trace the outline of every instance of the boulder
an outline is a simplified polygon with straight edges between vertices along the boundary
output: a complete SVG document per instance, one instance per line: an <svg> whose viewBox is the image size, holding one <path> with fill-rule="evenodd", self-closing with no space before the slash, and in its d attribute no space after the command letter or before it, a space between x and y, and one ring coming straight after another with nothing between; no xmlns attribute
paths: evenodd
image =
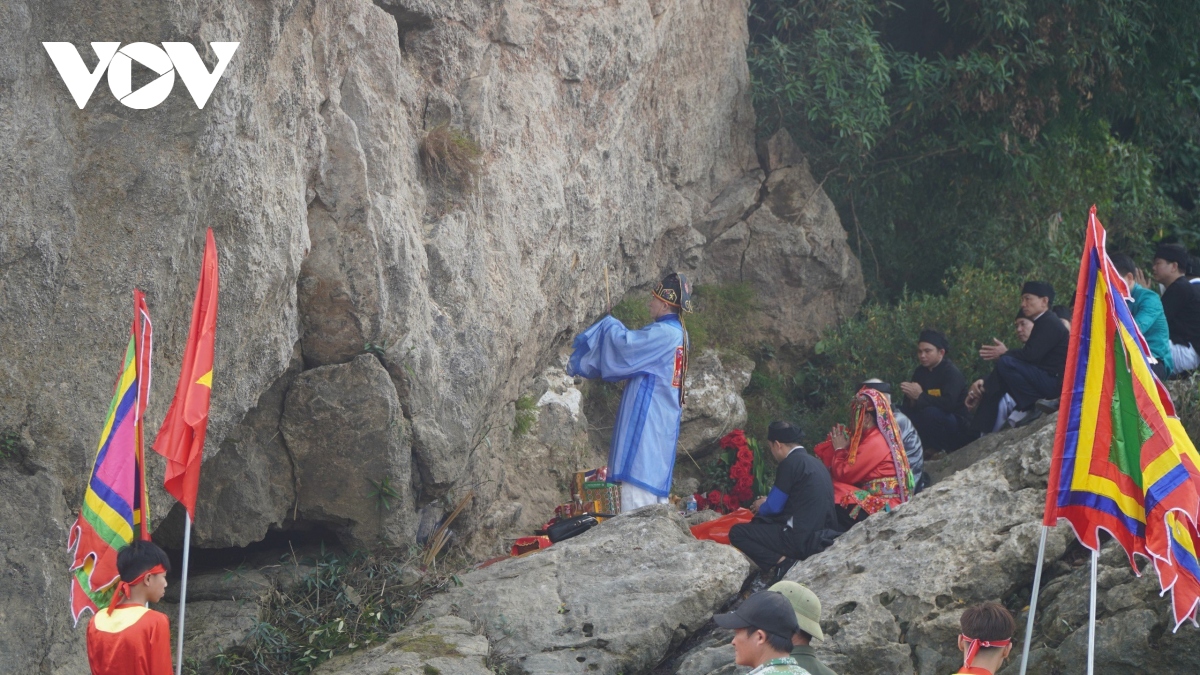
<svg viewBox="0 0 1200 675"><path fill-rule="evenodd" d="M463 585L431 599L421 611L428 616L458 615L481 627L493 645L492 660L506 663L511 672L538 674L596 673L607 674L646 672L658 664L677 645L701 627L741 589L753 565L734 548L692 538L681 517L666 506L651 506L608 520L584 534L537 553L504 561L461 577Z"/></svg>
<svg viewBox="0 0 1200 675"><path fill-rule="evenodd" d="M780 130L767 143L768 151L759 158L766 173L756 193L734 184L715 205L717 213L709 219L709 239L705 248L710 273L715 281L726 283L747 283L753 287L761 316L745 329L749 339L801 350L815 345L823 330L853 315L865 296L860 263L846 245L847 236L832 202L812 175L807 162L784 130ZM736 219L731 215L744 208Z"/></svg>
<svg viewBox="0 0 1200 675"><path fill-rule="evenodd" d="M1188 623L1173 633L1174 622L1168 599L1160 596L1159 582L1151 564L1139 559L1140 577L1133 572L1128 559L1120 547L1110 541L1102 547L1099 559L1095 664L1097 673L1119 675L1130 673L1200 673L1200 631ZM1051 579L1043 584L1031 648L1029 673L1073 672L1086 662L1088 605L1090 578L1090 552L1075 543L1070 558L1058 561L1047 571ZM1017 657L998 675L1018 675L1020 662ZM1026 617L1023 613L1018 618L1023 630Z"/></svg>
<svg viewBox="0 0 1200 675"><path fill-rule="evenodd" d="M456 616L443 616L409 627L393 636L384 644L374 648L336 657L323 664L313 671L314 675L490 675L493 671L486 666L489 649L488 639L477 633L470 622Z"/></svg>
<svg viewBox="0 0 1200 675"><path fill-rule="evenodd" d="M365 547L381 542L396 546L414 541L416 516L411 486L411 442L396 391L387 371L373 354L363 354L348 363L320 367L300 373L286 394L280 428L294 465L298 512L304 520L325 523L349 541Z"/></svg>
<svg viewBox="0 0 1200 675"><path fill-rule="evenodd" d="M749 384L755 365L751 359L737 353L706 350L695 355L689 363L686 385L687 400L681 420L677 449L679 456L689 453L694 457L704 456L716 448L716 441L733 429L744 425L746 421L746 406L741 394Z"/></svg>
<svg viewBox="0 0 1200 675"><path fill-rule="evenodd" d="M489 552L494 555L506 552L512 538L527 535L554 516L554 507L571 499L570 485L575 472L604 466L607 454L591 446L588 436L588 419L582 408L581 390L560 366L552 366L541 373L528 396L535 398L533 409L513 413L531 416L526 431L512 439L504 469L506 477L501 497L483 518L482 525L495 544Z"/></svg>

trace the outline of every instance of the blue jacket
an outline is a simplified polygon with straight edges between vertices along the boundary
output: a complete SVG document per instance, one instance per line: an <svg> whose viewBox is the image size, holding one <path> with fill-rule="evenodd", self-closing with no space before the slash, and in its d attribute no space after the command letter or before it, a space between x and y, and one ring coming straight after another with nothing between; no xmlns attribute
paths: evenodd
<svg viewBox="0 0 1200 675"><path fill-rule="evenodd" d="M1131 291L1133 300L1129 302L1130 309L1136 323L1144 336L1153 356L1164 365L1168 373L1174 372L1169 341L1169 330L1162 302L1158 294L1137 284L1133 284Z"/></svg>
<svg viewBox="0 0 1200 675"><path fill-rule="evenodd" d="M669 496L682 410L679 397L683 374L684 331L677 315L670 314L639 330L630 330L612 316L606 316L575 338L567 374L613 381L627 380L611 439L608 466L610 480L630 483L661 497Z"/></svg>

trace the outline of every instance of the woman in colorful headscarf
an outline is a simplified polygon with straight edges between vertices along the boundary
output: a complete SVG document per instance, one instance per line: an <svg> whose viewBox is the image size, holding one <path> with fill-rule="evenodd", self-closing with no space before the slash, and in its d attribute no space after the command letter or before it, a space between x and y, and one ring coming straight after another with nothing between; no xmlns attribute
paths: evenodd
<svg viewBox="0 0 1200 675"><path fill-rule="evenodd" d="M829 470L834 483L834 497L842 526L847 527L880 510L890 510L907 501L912 493L913 479L898 427L887 396L873 388L863 388L856 395L852 409L855 422L852 431L842 425L834 427L826 440L815 447L814 452Z"/></svg>

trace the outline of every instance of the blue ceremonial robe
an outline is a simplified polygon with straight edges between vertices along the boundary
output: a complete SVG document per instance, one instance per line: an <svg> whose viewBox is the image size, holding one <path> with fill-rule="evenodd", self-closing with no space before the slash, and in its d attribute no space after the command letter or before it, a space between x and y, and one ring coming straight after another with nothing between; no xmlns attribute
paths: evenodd
<svg viewBox="0 0 1200 675"><path fill-rule="evenodd" d="M606 316L575 338L567 374L610 381L627 380L611 440L608 467L610 480L629 483L660 497L667 497L670 490L682 409L680 401L684 358L684 331L678 315L669 314L640 330L630 330L612 316Z"/></svg>

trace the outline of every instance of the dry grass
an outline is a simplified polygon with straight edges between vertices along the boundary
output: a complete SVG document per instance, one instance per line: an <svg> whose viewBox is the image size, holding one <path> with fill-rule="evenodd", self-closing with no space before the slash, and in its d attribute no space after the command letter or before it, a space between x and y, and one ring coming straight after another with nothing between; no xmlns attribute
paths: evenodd
<svg viewBox="0 0 1200 675"><path fill-rule="evenodd" d="M429 131L421 143L419 150L422 164L427 174L449 185L453 185L464 190L473 190L480 172L482 151L478 143L462 130L443 124Z"/></svg>
<svg viewBox="0 0 1200 675"><path fill-rule="evenodd" d="M425 552L415 548L404 552L399 550L338 552L324 549L314 559L281 558L281 564L312 570L297 582L272 588L261 601L260 622L243 643L225 650L205 663L190 663L184 672L196 675L274 675L307 673L336 654L378 645L405 626L424 599L458 582L456 573L467 568L466 561L456 555L420 570Z"/></svg>

